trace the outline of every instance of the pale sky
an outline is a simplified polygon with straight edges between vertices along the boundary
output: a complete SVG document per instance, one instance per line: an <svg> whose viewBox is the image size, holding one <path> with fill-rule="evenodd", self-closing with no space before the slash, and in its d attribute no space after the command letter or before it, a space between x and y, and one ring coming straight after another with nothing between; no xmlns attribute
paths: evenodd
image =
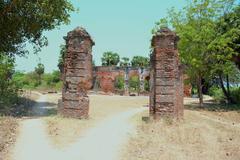
<svg viewBox="0 0 240 160"><path fill-rule="evenodd" d="M29 49L30 53L27 59L22 57L16 59L16 70L25 71L32 71L39 61L39 57L41 58L41 62L45 65L45 71L50 72L58 69L57 66L59 54L59 46L65 43L62 36L66 36L67 32L72 30L78 26L84 27L92 37L96 44L93 48L93 58L95 61L96 65L100 65L103 52L108 51L113 51L119 53L121 57L128 57L130 58L136 55L147 56L149 55L150 40L152 36L151 31L157 21L161 18L166 16L167 10L173 7L180 9L186 5L186 0L71 0L74 6L79 9L79 13L72 13L70 19L71 21L69 25L63 25L56 29L43 33L48 38L49 44L48 46L43 48L41 52L37 55L33 54L30 48Z"/></svg>

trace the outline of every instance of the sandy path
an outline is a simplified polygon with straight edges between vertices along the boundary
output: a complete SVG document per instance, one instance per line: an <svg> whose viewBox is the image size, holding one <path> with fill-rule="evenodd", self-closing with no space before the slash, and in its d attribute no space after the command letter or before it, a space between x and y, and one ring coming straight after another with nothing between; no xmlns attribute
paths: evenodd
<svg viewBox="0 0 240 160"><path fill-rule="evenodd" d="M129 110L110 117L106 119L100 123L94 128L90 129L85 136L76 141L75 143L68 147L60 150L53 147L50 143L48 137L46 133L46 128L45 124L42 119L31 119L25 120L21 122L20 133L16 143L13 156L13 160L68 160L66 159L75 160L97 160L101 159L108 160L117 160L119 151L122 145L126 143L128 136L129 132L134 132L134 127L129 123L129 119L136 114L143 111L148 108L137 108L135 109L131 109ZM38 115L44 115L44 111L46 96L41 95L35 110Z"/></svg>

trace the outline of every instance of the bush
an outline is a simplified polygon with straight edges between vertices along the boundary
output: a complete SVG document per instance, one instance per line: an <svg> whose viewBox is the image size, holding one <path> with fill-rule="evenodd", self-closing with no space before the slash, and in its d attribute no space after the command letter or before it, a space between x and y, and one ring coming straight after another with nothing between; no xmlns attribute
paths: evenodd
<svg viewBox="0 0 240 160"><path fill-rule="evenodd" d="M12 80L12 76L14 72L14 60L6 56L0 55L0 113L3 114L9 114L14 107L16 107L16 106L18 102L18 93L19 87L16 81Z"/></svg>
<svg viewBox="0 0 240 160"><path fill-rule="evenodd" d="M210 88L209 91L209 95L213 97L216 101L221 102L223 102L225 99L225 97L222 91L222 89L216 86L214 86Z"/></svg>
<svg viewBox="0 0 240 160"><path fill-rule="evenodd" d="M17 84L19 86L24 89L31 89L29 90L38 89L44 90L49 89L53 89L60 90L62 83L60 77L61 75L59 71L54 71L51 73L43 74L42 82L40 85L39 80L39 79L38 75L34 72L24 73L18 72L14 73L13 78L13 79Z"/></svg>
<svg viewBox="0 0 240 160"><path fill-rule="evenodd" d="M124 88L124 77L122 76L117 76L115 80L115 88L120 89L118 90L123 90Z"/></svg>
<svg viewBox="0 0 240 160"><path fill-rule="evenodd" d="M215 86L214 86L210 88L209 91L209 95L213 97L216 101L220 102L224 102L226 99L226 98L223 93L221 88L219 88ZM231 96L234 102L238 104L240 104L240 89L239 87L237 88L231 88Z"/></svg>
<svg viewBox="0 0 240 160"><path fill-rule="evenodd" d="M144 82L144 90L149 92L150 90L150 82L146 80Z"/></svg>
<svg viewBox="0 0 240 160"><path fill-rule="evenodd" d="M235 88L231 90L231 94L233 99L235 103L240 104L240 86L239 88Z"/></svg>
<svg viewBox="0 0 240 160"><path fill-rule="evenodd" d="M139 78L138 76L134 76L129 79L129 83L130 91L137 91L138 92L140 88L138 87L140 87L140 83Z"/></svg>

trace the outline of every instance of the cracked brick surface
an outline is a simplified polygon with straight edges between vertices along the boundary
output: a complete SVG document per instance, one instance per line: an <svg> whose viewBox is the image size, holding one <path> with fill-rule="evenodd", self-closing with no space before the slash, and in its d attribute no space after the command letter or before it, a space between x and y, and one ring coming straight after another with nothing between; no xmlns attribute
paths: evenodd
<svg viewBox="0 0 240 160"><path fill-rule="evenodd" d="M155 118L160 118L163 116L170 116L176 118L181 118L183 115L183 99L184 95L183 88L183 75L181 66L179 61L179 57L177 48L177 44L178 38L176 34L170 30L165 28L156 33L153 38L152 41L153 52L151 56L151 64L150 79L151 83L150 104L150 114Z"/></svg>
<svg viewBox="0 0 240 160"><path fill-rule="evenodd" d="M68 32L67 37L65 37L67 51L64 59L64 63L63 82L64 84L62 92L62 101L59 110L62 115L67 117L78 118L87 118L89 110L89 99L87 93L88 90L91 89L92 85L93 70L92 65L92 47L94 43L87 31L83 28L79 27L72 31Z"/></svg>

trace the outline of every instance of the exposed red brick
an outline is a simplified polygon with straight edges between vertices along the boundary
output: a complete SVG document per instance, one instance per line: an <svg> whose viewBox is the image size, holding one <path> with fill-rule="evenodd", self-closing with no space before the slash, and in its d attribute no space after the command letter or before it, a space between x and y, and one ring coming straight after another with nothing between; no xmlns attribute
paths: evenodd
<svg viewBox="0 0 240 160"><path fill-rule="evenodd" d="M87 90L91 89L92 85L93 76L92 59L92 47L94 43L90 36L85 29L79 27L68 33L67 37L65 37L67 50L64 61L64 72L62 76L64 85L62 92L62 102L59 102L60 106L59 111L63 116L75 118L87 118L89 110L89 99L87 94Z"/></svg>
<svg viewBox="0 0 240 160"><path fill-rule="evenodd" d="M163 116L169 116L177 118L181 118L183 115L183 75L179 60L177 46L178 37L175 33L166 28L156 33L152 40L152 46L154 50L151 56L151 66L150 77L151 85L150 90L151 88L150 99L150 114L155 118L160 118Z"/></svg>

